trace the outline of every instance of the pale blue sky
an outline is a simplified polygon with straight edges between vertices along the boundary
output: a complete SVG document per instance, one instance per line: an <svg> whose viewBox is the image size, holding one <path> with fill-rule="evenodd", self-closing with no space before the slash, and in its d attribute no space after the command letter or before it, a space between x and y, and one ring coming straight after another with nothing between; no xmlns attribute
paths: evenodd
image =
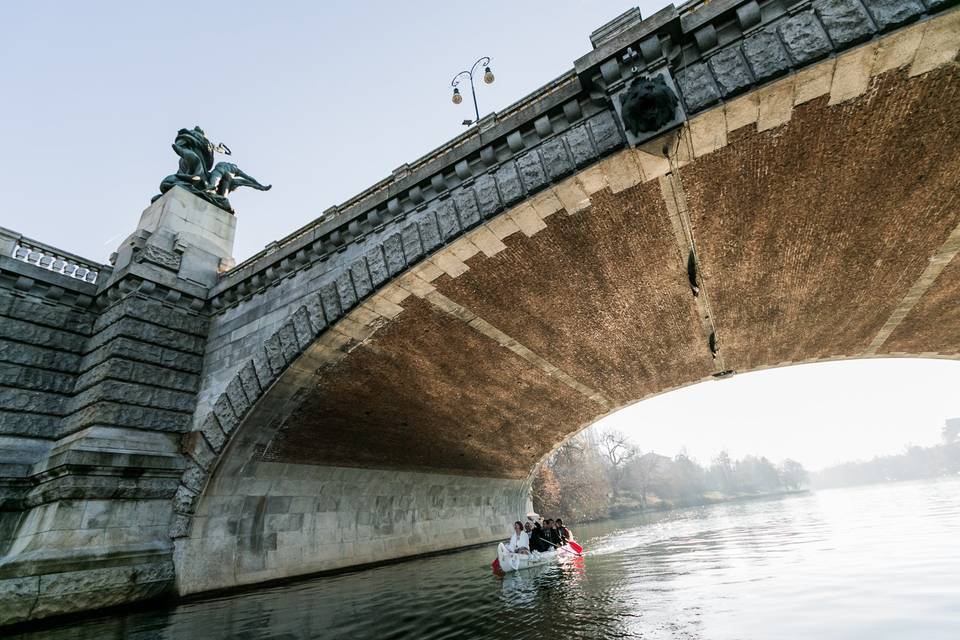
<svg viewBox="0 0 960 640"><path fill-rule="evenodd" d="M0 68L4 96L0 103L0 123L5 151L0 157L3 180L0 225L91 259L105 260L136 223L163 177L175 171L178 159L169 147L178 128L200 125L213 141L228 143L238 166L274 188L268 193L241 190L231 198L239 217L235 257L240 261L359 192L464 130L461 120L472 115L469 95L459 107L451 103L451 78L483 55L492 57L496 83L477 88L481 111L499 110L572 68L573 61L590 50L589 32L637 3L618 0L527 2L218 2L54 2L35 0L5 4L0 23ZM640 4L646 15L666 4L659 0Z"/></svg>
<svg viewBox="0 0 960 640"><path fill-rule="evenodd" d="M5 149L0 156L0 225L91 259L104 260L133 228L161 179L175 170L177 159L169 147L178 128L201 125L213 140L228 143L239 166L274 188L268 193L240 190L231 198L238 212L237 259L246 257L463 131L461 120L472 115L468 96L458 108L450 102L450 78L482 55L492 56L496 83L477 89L482 112L501 109L571 68L574 60L590 50L589 32L637 3L611 0L471 3L443 1L419 2L75 2L6 2L0 21L0 131ZM703 460L725 445L733 452L795 457L811 466L898 450L905 442L933 443L945 417L960 415L960 363L937 361L862 361L790 368L739 376L729 381L703 384L644 402L612 419L635 435L643 448L673 454L684 444ZM667 4L658 0L639 4L645 16Z"/></svg>

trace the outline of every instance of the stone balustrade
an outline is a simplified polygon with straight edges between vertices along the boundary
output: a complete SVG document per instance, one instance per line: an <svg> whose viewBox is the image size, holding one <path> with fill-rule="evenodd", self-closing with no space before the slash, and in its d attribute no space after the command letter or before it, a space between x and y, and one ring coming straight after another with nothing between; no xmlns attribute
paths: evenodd
<svg viewBox="0 0 960 640"><path fill-rule="evenodd" d="M92 284L96 284L102 267L95 263L81 258L37 241L31 240L18 235L12 235L12 249L9 256L15 259Z"/></svg>

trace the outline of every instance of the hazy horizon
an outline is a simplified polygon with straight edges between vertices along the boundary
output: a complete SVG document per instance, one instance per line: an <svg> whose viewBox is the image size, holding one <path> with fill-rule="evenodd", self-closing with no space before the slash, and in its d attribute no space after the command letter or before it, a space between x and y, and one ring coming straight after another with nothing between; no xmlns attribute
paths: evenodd
<svg viewBox="0 0 960 640"><path fill-rule="evenodd" d="M804 364L739 374L729 379L703 382L640 401L597 421L589 428L621 430L642 449L673 457L685 447L689 455L704 465L723 449L736 459L749 455L765 456L776 462L792 457L813 472L842 462L865 461L881 455L901 453L908 445L929 446L940 442L945 419L960 417L960 361L913 358L875 358Z"/></svg>

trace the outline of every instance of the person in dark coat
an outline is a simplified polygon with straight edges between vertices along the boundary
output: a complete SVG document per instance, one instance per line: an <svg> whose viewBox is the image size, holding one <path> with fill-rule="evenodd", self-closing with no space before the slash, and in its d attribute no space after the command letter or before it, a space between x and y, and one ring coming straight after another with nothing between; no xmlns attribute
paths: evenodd
<svg viewBox="0 0 960 640"><path fill-rule="evenodd" d="M553 519L547 519L545 522L544 538L550 543L549 547L555 548L562 545L561 539L555 523Z"/></svg>
<svg viewBox="0 0 960 640"><path fill-rule="evenodd" d="M547 545L543 538L543 530L539 522L533 522L531 528L529 536L530 540L530 549L533 551L544 552L549 545Z"/></svg>
<svg viewBox="0 0 960 640"><path fill-rule="evenodd" d="M569 529L564 526L562 519L558 518L556 521L557 529L561 540L561 544L565 544L572 539L572 535Z"/></svg>

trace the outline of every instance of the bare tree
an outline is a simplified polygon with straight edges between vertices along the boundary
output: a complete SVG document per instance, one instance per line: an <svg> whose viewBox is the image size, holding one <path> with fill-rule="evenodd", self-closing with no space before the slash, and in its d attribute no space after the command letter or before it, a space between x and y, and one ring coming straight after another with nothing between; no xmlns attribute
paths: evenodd
<svg viewBox="0 0 960 640"><path fill-rule="evenodd" d="M641 508L645 510L648 505L648 492L658 479L659 475L659 471L663 457L656 454L652 451L641 455L638 450L636 457L628 464L628 472L632 480L636 485L640 492L640 498Z"/></svg>
<svg viewBox="0 0 960 640"><path fill-rule="evenodd" d="M627 463L639 453L636 447L622 432L611 430L600 435L599 448L607 466L610 479L611 489L614 497L618 498Z"/></svg>

